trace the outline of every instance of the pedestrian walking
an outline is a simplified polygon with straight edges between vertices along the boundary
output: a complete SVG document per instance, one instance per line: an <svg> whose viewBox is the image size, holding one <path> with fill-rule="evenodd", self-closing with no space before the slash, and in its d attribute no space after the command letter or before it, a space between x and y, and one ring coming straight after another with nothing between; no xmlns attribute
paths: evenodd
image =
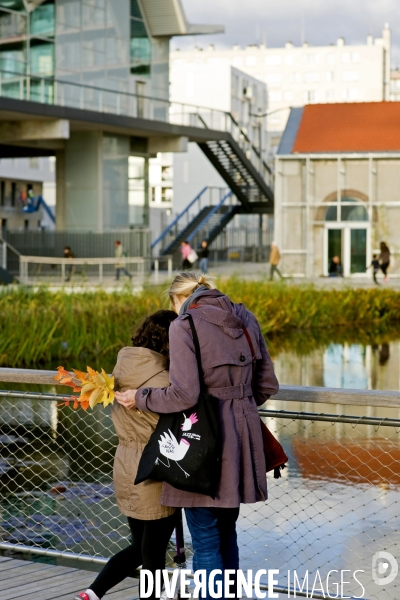
<svg viewBox="0 0 400 600"><path fill-rule="evenodd" d="M126 265L121 262L116 262L115 266L116 272L116 279L118 282L120 275L120 271L132 280L132 276L126 268L125 266ZM115 256L118 260L124 256L124 252L123 247L121 241L117 240L115 243Z"/></svg>
<svg viewBox="0 0 400 600"><path fill-rule="evenodd" d="M208 274L208 267L209 253L208 242L204 239L201 244L201 248L199 253L200 259L200 268L203 274Z"/></svg>
<svg viewBox="0 0 400 600"><path fill-rule="evenodd" d="M200 383L195 348L188 316L192 317L199 341L204 386L219 404L222 435L221 477L215 498L187 491L181 491L164 482L161 503L185 508L186 519L192 537L194 570L205 569L208 575L214 569L238 571L239 565L236 525L241 503L263 502L267 499L266 466L258 407L278 391L278 384L258 321L242 304L236 304L228 297L213 287L207 276L185 271L176 276L169 289L171 307L180 315L170 326L170 386L163 389L156 389L147 384L143 387L116 394L116 399L127 409L151 410L160 413L167 413L188 410L196 404L200 391Z"/></svg>
<svg viewBox="0 0 400 600"><path fill-rule="evenodd" d="M117 504L119 509L127 518L132 538L131 544L110 559L86 591L78 594L74 600L99 600L112 588L127 577L134 577L136 569L141 565L155 574L156 569L165 569L166 549L179 515L175 509L160 502L162 483L154 481L148 481L134 486L138 465L144 448L155 428L159 418L157 414L147 411L128 410L116 401L111 407L111 416L119 441L114 460L113 478ZM116 390L122 391L145 384L161 388L169 385L169 325L178 317L174 311L160 310L145 319L132 338L133 347L125 347L120 350L114 372ZM149 597L155 599L154 593Z"/></svg>
<svg viewBox="0 0 400 600"><path fill-rule="evenodd" d="M182 257L182 270L186 270L191 268L192 267L192 263L190 261L188 257L190 256L193 251L192 247L188 241L183 241L181 244L181 249L180 249Z"/></svg>
<svg viewBox="0 0 400 600"><path fill-rule="evenodd" d="M275 271L278 274L281 279L283 279L283 277L278 267L278 266L280 259L280 252L276 242L272 242L271 245L269 261L270 263L270 280L273 280Z"/></svg>
<svg viewBox="0 0 400 600"><path fill-rule="evenodd" d="M64 258L71 259L75 258L75 255L72 251L70 246L65 246L63 252ZM70 264L66 265L67 276L65 279L66 282L70 282L72 275L74 271L74 265Z"/></svg>
<svg viewBox="0 0 400 600"><path fill-rule="evenodd" d="M391 257L391 253L386 243L381 241L380 246L380 250L379 259L380 267L384 275L383 283L386 283L389 278L388 271L390 264Z"/></svg>
<svg viewBox="0 0 400 600"><path fill-rule="evenodd" d="M379 261L378 256L377 254L373 254L373 258L369 267L370 268L372 269L373 279L375 283L375 284L380 285L380 284L377 279L377 273L378 273L380 269L380 265Z"/></svg>

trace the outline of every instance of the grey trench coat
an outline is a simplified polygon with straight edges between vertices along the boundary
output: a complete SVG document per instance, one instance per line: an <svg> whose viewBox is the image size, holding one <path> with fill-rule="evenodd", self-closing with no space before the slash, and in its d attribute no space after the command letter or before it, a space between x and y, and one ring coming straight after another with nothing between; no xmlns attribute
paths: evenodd
<svg viewBox="0 0 400 600"><path fill-rule="evenodd" d="M232 303L229 298L217 290L208 290L196 296L196 308L190 308L199 339L204 380L210 394L218 398L222 430L222 470L219 488L215 500L207 496L178 490L164 482L161 498L162 505L180 507L219 507L234 508L243 503L252 503L267 500L267 489L262 437L257 407L278 391L278 382L258 322L253 314L242 305ZM175 412L191 408L197 403L200 387L193 341L187 317L184 313L170 325L170 386L164 389L157 389L145 386L136 392L136 403L140 410L161 413ZM248 342L243 332L243 323L247 329L252 341L257 360L252 387L252 357Z"/></svg>

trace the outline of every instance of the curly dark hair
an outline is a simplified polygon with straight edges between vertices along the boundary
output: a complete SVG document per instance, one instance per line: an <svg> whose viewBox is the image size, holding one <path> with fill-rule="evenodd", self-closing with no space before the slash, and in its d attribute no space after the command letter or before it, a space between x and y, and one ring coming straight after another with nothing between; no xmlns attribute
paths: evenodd
<svg viewBox="0 0 400 600"><path fill-rule="evenodd" d="M160 310L146 317L137 328L131 339L134 347L144 347L159 353L167 359L167 369L169 366L169 329L170 325L178 316L174 311L168 310Z"/></svg>

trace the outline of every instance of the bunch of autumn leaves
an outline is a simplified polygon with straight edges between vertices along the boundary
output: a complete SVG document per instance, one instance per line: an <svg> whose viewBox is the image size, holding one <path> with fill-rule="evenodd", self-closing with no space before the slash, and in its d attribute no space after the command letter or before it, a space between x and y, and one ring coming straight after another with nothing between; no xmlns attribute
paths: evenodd
<svg viewBox="0 0 400 600"><path fill-rule="evenodd" d="M89 406L93 409L97 404L101 404L105 407L114 402L114 377L109 377L103 368L100 373L87 366L87 373L73 369L73 374L70 373L61 366L57 368L58 374L53 378L61 385L65 385L73 388L73 392L80 392L79 396L74 395L66 398L62 405L68 406L72 400L74 410L80 407L86 411Z"/></svg>

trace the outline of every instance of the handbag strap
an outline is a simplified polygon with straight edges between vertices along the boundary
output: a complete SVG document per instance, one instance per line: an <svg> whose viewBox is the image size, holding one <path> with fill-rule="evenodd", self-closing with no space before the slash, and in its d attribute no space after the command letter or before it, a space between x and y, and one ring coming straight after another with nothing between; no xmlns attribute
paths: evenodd
<svg viewBox="0 0 400 600"><path fill-rule="evenodd" d="M188 317L189 324L191 329L195 350L199 378L200 388L203 392L206 388L204 381L201 361L201 357L200 346L197 333L192 316L190 314L186 313Z"/></svg>
<svg viewBox="0 0 400 600"><path fill-rule="evenodd" d="M243 323L243 330L251 352L252 358L252 379L251 384L253 387L253 382L254 378L256 363L256 357L253 344L249 333L247 329Z"/></svg>

